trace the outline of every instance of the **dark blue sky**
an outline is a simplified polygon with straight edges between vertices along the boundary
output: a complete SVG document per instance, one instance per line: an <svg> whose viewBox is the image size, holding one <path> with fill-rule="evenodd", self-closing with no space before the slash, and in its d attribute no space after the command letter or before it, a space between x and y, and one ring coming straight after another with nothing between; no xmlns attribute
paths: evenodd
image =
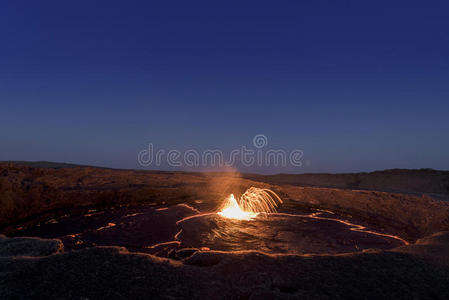
<svg viewBox="0 0 449 300"><path fill-rule="evenodd" d="M268 148L289 150L297 148L304 151L304 166L281 168L256 167L243 170L267 173L284 172L333 172L366 171L389 168L423 168L449 169L449 5L447 1L206 1L140 1L3 1L0 5L0 160L50 160L124 168L138 168L137 153L149 143L160 149L220 149L226 152L244 145L251 146L253 135L262 133L269 138Z"/></svg>

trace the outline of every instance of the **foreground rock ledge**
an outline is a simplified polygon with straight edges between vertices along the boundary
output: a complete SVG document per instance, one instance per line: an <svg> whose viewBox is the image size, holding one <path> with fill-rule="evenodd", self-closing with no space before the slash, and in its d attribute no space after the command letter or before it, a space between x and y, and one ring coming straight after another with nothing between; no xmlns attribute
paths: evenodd
<svg viewBox="0 0 449 300"><path fill-rule="evenodd" d="M397 248L392 251L368 251L353 254L329 256L269 255L255 251L229 252L210 251L204 252L199 251L182 261L176 261L139 253L132 253L121 247L98 247L64 253L55 240L42 240L34 238L22 238L16 253L9 245L18 240L2 237L0 241L0 282L0 299L35 298L56 298L60 299L101 298L115 299L132 298L152 299L159 298L211 298L215 299L246 298L255 299L330 298L334 299L343 298L432 298L441 299L449 297L449 263L449 232L444 232L419 240L416 244ZM30 245L36 252L22 251ZM48 249L51 244L51 255L41 249Z"/></svg>
<svg viewBox="0 0 449 300"><path fill-rule="evenodd" d="M43 239L31 237L24 237L8 238L0 234L0 257L11 256L44 256L61 252L63 251L63 244L60 240L56 239Z"/></svg>

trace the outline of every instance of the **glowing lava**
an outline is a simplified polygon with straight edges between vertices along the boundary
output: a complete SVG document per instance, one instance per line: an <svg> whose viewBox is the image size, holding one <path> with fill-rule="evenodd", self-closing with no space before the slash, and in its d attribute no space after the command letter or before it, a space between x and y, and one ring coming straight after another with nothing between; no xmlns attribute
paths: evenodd
<svg viewBox="0 0 449 300"><path fill-rule="evenodd" d="M218 214L226 218L242 220L250 220L256 217L261 213L272 213L276 212L276 206L283 201L272 191L268 189L263 189L252 187L251 186L240 198L238 203L233 194L232 194L226 199Z"/></svg>
<svg viewBox="0 0 449 300"><path fill-rule="evenodd" d="M257 213L250 212L244 211L242 210L236 200L233 194L231 194L227 199L225 204L222 209L218 214L226 218L229 218L243 220L250 220L254 218L259 214Z"/></svg>

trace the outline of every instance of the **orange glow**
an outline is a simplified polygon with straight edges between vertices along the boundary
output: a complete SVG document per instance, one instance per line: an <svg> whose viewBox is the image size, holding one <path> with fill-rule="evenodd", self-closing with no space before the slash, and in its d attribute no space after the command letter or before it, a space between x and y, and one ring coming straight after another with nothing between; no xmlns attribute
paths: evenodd
<svg viewBox="0 0 449 300"><path fill-rule="evenodd" d="M227 201L220 212L217 213L225 218L229 218L243 220L250 220L254 218L258 215L258 213L248 212L242 210L236 200L233 194L231 194L227 199Z"/></svg>
<svg viewBox="0 0 449 300"><path fill-rule="evenodd" d="M251 187L240 198L238 203L233 194L232 194L227 198L218 213L220 215L226 218L242 220L249 220L253 219L259 215L259 213L272 213L276 212L276 206L283 201L272 191L268 189L263 189Z"/></svg>

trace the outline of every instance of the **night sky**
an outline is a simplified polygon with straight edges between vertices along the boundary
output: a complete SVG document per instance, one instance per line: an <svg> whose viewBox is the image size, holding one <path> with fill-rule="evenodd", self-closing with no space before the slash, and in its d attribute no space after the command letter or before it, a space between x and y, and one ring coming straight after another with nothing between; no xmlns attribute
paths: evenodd
<svg viewBox="0 0 449 300"><path fill-rule="evenodd" d="M264 173L346 172L367 171L391 168L422 168L449 169L449 1L390 1L159 1L1 1L0 9L0 160L44 160L123 168L139 168L136 155L151 142L157 149L220 149L226 153L243 145L251 146L256 133L268 136L268 149L304 150L303 167L249 167L240 170ZM162 166L147 169L184 169Z"/></svg>

